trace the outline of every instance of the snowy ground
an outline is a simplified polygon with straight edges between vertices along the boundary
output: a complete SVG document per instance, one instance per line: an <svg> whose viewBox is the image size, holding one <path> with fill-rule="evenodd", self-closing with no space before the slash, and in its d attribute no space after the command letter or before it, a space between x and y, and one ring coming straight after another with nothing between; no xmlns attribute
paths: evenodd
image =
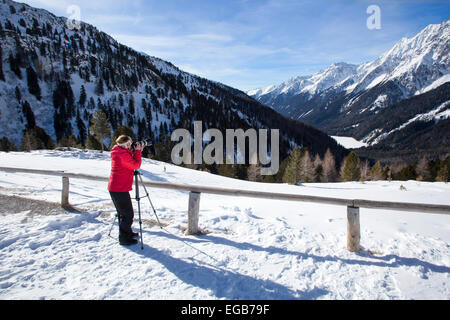
<svg viewBox="0 0 450 320"><path fill-rule="evenodd" d="M163 230L153 224L144 224L144 251L139 246L121 247L117 240L117 226L108 234L115 212L104 183L70 179L70 203L83 212L42 215L28 211L1 213L0 218L0 299L439 299L448 300L450 296L450 216L367 209L361 209L361 244L367 249L359 253L351 253L346 250L346 207L321 204L238 198L201 194L200 227L210 233L202 236L185 236L182 230L187 224L188 193L154 189L149 190L159 218L167 227ZM254 183L235 180L145 159L141 170L145 180L161 181L346 198L450 204L450 185L442 183L409 182L386 182L307 184L299 186ZM38 151L30 153L0 153L0 166L55 170L108 176L110 168L109 153ZM61 177L7 173L0 171L0 194L56 202L60 201ZM147 222L155 220L149 204L143 201L143 216ZM368 250L379 253L372 256ZM400 190L402 184L407 190Z"/></svg>
<svg viewBox="0 0 450 320"><path fill-rule="evenodd" d="M356 139L352 137L332 136L332 138L336 140L337 143L341 145L348 149L356 149L367 146L367 144L357 140Z"/></svg>

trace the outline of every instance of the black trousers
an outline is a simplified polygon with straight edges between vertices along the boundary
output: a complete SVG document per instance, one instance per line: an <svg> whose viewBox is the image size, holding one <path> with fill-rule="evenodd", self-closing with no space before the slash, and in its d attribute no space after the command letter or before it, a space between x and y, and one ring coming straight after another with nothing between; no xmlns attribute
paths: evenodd
<svg viewBox="0 0 450 320"><path fill-rule="evenodd" d="M134 212L129 192L111 192L110 190L110 194L117 211L119 220L119 238L124 239L132 237L132 229L131 227L133 222L134 216Z"/></svg>

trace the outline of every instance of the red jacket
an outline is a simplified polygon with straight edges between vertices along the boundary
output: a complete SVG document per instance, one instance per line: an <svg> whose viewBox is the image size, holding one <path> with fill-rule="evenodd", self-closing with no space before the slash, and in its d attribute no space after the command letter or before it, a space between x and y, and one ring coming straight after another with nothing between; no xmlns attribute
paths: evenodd
<svg viewBox="0 0 450 320"><path fill-rule="evenodd" d="M135 150L134 157L132 152L125 148L115 145L111 152L111 173L108 185L108 190L114 192L129 192L132 188L134 174L134 170L139 169L141 165L141 151Z"/></svg>

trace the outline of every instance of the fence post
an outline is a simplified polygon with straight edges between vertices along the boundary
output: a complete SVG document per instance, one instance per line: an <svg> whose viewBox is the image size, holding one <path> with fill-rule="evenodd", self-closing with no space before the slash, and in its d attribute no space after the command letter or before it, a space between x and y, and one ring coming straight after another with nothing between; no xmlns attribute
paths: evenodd
<svg viewBox="0 0 450 320"><path fill-rule="evenodd" d="M358 252L362 250L362 248L360 245L360 214L359 216L360 209L359 207L347 206L347 250L351 252Z"/></svg>
<svg viewBox="0 0 450 320"><path fill-rule="evenodd" d="M195 192L190 192L189 195L188 216L188 225L186 234L189 235L198 234L199 232L198 223L199 217L199 213L200 197L201 193Z"/></svg>
<svg viewBox="0 0 450 320"><path fill-rule="evenodd" d="M63 176L62 179L62 191L61 206L64 207L68 207L69 205L69 178Z"/></svg>

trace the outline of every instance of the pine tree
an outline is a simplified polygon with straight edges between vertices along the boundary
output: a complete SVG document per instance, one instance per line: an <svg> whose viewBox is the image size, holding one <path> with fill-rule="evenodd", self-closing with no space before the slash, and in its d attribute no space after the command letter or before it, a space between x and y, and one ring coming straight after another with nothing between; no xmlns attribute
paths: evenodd
<svg viewBox="0 0 450 320"><path fill-rule="evenodd" d="M283 175L282 180L284 183L295 184L301 182L302 162L302 157L303 153L299 148L295 147L291 152L288 158L288 160L286 168Z"/></svg>
<svg viewBox="0 0 450 320"><path fill-rule="evenodd" d="M390 167L387 167L386 174L388 181L391 182L392 180L392 171Z"/></svg>
<svg viewBox="0 0 450 320"><path fill-rule="evenodd" d="M43 42L41 42L39 47L40 53L40 55L44 57L45 55L46 57L46 44Z"/></svg>
<svg viewBox="0 0 450 320"><path fill-rule="evenodd" d="M104 95L104 85L103 80L100 76L96 84L95 90L95 94L98 95Z"/></svg>
<svg viewBox="0 0 450 320"><path fill-rule="evenodd" d="M441 161L439 158L435 158L437 159L430 161L429 165L431 178L431 181L436 181L436 177L441 166Z"/></svg>
<svg viewBox="0 0 450 320"><path fill-rule="evenodd" d="M377 161L373 167L371 168L370 173L371 179L374 181L383 180L385 179L385 175L382 167L380 161Z"/></svg>
<svg viewBox="0 0 450 320"><path fill-rule="evenodd" d="M431 175L429 165L429 163L425 156L423 156L421 160L419 162L416 167L417 179L419 181L431 181Z"/></svg>
<svg viewBox="0 0 450 320"><path fill-rule="evenodd" d="M5 24L5 28L6 30L10 30L14 31L15 29L10 20L8 19L7 18Z"/></svg>
<svg viewBox="0 0 450 320"><path fill-rule="evenodd" d="M37 126L33 128L27 128L25 131L22 142L22 150L27 151L45 149L53 149L55 145L53 141L50 137L45 131L45 130Z"/></svg>
<svg viewBox="0 0 450 320"><path fill-rule="evenodd" d="M101 110L97 110L94 114L92 120L91 118L92 124L89 131L93 132L96 138L101 144L101 150L103 153L104 149L104 141L108 138L110 137L111 133L111 125L110 125L105 113Z"/></svg>
<svg viewBox="0 0 450 320"><path fill-rule="evenodd" d="M323 167L323 182L333 182L336 180L337 176L336 166L335 159L329 148L328 148L324 156L322 167Z"/></svg>
<svg viewBox="0 0 450 320"><path fill-rule="evenodd" d="M86 142L86 148L90 150L100 150L102 149L102 145L94 136L90 135L89 135Z"/></svg>
<svg viewBox="0 0 450 320"><path fill-rule="evenodd" d="M159 143L155 143L155 159L161 161L169 163L171 162L171 152L175 143L171 141L170 137L168 136L162 136L161 135Z"/></svg>
<svg viewBox="0 0 450 320"><path fill-rule="evenodd" d="M81 52L84 52L85 50L84 42L82 38L79 40L79 47Z"/></svg>
<svg viewBox="0 0 450 320"><path fill-rule="evenodd" d="M81 143L77 138L74 134L70 135L67 141L67 147L75 148L79 148L81 147Z"/></svg>
<svg viewBox="0 0 450 320"><path fill-rule="evenodd" d="M30 152L32 150L36 150L37 148L37 143L36 141L28 130L24 133L22 140L22 151L26 151Z"/></svg>
<svg viewBox="0 0 450 320"><path fill-rule="evenodd" d="M0 151L7 152L13 151L17 151L17 149L15 145L12 142L11 143L7 137L4 137L0 139Z"/></svg>
<svg viewBox="0 0 450 320"><path fill-rule="evenodd" d="M87 98L86 91L84 85L82 85L80 91L79 104L80 106L84 106L86 102Z"/></svg>
<svg viewBox="0 0 450 320"><path fill-rule="evenodd" d="M118 98L119 102L119 106L123 107L124 105L124 99L122 94L119 94L119 100Z"/></svg>
<svg viewBox="0 0 450 320"><path fill-rule="evenodd" d="M5 81L5 77L3 71L3 57L2 48L0 45L0 79L1 81ZM0 34L2 31L3 30L0 30ZM0 25L1 27L1 22Z"/></svg>
<svg viewBox="0 0 450 320"><path fill-rule="evenodd" d="M35 116L28 101L25 100L23 104L22 105L22 110L24 115L27 120L27 128L33 129L36 125L35 118Z"/></svg>
<svg viewBox="0 0 450 320"><path fill-rule="evenodd" d="M314 168L314 182L319 182L322 180L323 170L322 161L319 154L316 154L313 164Z"/></svg>
<svg viewBox="0 0 450 320"><path fill-rule="evenodd" d="M86 144L87 134L87 130L84 121L81 119L79 113L76 120L79 134L79 139L82 146L83 146Z"/></svg>
<svg viewBox="0 0 450 320"><path fill-rule="evenodd" d="M344 181L356 181L360 180L361 175L361 171L359 167L360 163L360 160L356 153L352 151L345 159L343 164L342 169L341 175Z"/></svg>
<svg viewBox="0 0 450 320"><path fill-rule="evenodd" d="M17 85L15 88L15 95L17 100L19 104L21 103L22 97L20 90Z"/></svg>
<svg viewBox="0 0 450 320"><path fill-rule="evenodd" d="M441 162L441 166L439 171L438 172L436 177L436 181L447 182L445 183L449 182L450 178L450 155L448 156L447 156L445 160Z"/></svg>
<svg viewBox="0 0 450 320"><path fill-rule="evenodd" d="M20 67L20 60L17 56L17 58L15 58L11 51L8 59L10 66L10 68L16 75L19 79L22 79L22 75Z"/></svg>
<svg viewBox="0 0 450 320"><path fill-rule="evenodd" d="M417 175L415 171L415 165L411 164L407 164L409 165L404 166L400 171L396 173L395 178L397 180L405 181L410 180L415 180L417 177Z"/></svg>
<svg viewBox="0 0 450 320"><path fill-rule="evenodd" d="M24 27L22 28L27 28L27 26L24 20L23 19L22 17L20 20L19 18L19 22L18 20L20 26Z"/></svg>
<svg viewBox="0 0 450 320"><path fill-rule="evenodd" d="M39 100L41 100L41 90L38 82L38 78L36 73L32 67L30 66L26 69L27 75L27 79L29 91L32 94Z"/></svg>
<svg viewBox="0 0 450 320"><path fill-rule="evenodd" d="M129 111L131 115L134 115L135 113L135 108L134 99L133 95L131 95L129 101Z"/></svg>
<svg viewBox="0 0 450 320"><path fill-rule="evenodd" d="M302 169L301 176L301 181L304 182L310 182L314 181L314 177L315 173L314 169L314 165L310 156L310 153L308 149L306 149L303 154L302 158L302 162L301 169Z"/></svg>

